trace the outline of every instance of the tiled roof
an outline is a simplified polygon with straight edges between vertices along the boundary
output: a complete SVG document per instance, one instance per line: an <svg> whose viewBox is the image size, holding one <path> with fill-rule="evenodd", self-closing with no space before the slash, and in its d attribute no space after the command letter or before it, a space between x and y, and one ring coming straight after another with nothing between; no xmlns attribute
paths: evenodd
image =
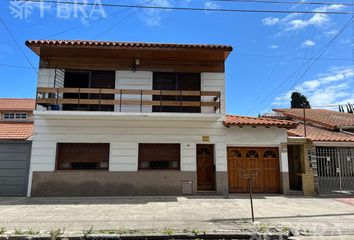
<svg viewBox="0 0 354 240"><path fill-rule="evenodd" d="M331 129L335 129L341 127L354 126L354 114L345 113L341 112L327 110L319 109L306 109L306 121L326 127ZM279 112L288 117L300 120L303 120L303 109L275 109L272 111Z"/></svg>
<svg viewBox="0 0 354 240"><path fill-rule="evenodd" d="M35 108L35 100L33 99L28 99L22 98L24 99L6 98L0 98L0 111L33 111Z"/></svg>
<svg viewBox="0 0 354 240"><path fill-rule="evenodd" d="M338 142L354 142L354 135L347 133L331 130L307 125L306 128L306 138L307 138L313 141L319 141ZM296 129L289 129L288 131L288 135L290 136L294 136L303 137L304 135L304 126L303 124L299 124Z"/></svg>
<svg viewBox="0 0 354 240"><path fill-rule="evenodd" d="M186 44L164 43L156 43L134 42L127 42L107 41L103 41L81 40L29 40L25 42L28 47L35 46L41 46L45 45L50 46L48 45L54 46L52 45L63 46L104 46L108 47L127 48L170 48L168 49L175 48L186 48L209 49L219 49L223 50L232 51L232 46L212 44Z"/></svg>
<svg viewBox="0 0 354 240"><path fill-rule="evenodd" d="M33 122L0 122L0 139L5 140L3 139L18 140L24 140L29 138L32 136L33 128Z"/></svg>
<svg viewBox="0 0 354 240"><path fill-rule="evenodd" d="M275 126L285 128L295 128L297 125L297 123L292 121L267 118L246 117L246 116L227 115L224 121L224 125L227 126L233 126L231 125L240 126Z"/></svg>

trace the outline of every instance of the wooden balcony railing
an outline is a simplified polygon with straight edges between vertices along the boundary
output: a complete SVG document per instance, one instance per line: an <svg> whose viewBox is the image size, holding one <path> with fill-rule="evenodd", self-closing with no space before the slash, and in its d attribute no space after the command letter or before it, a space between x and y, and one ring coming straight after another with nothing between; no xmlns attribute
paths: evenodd
<svg viewBox="0 0 354 240"><path fill-rule="evenodd" d="M64 104L79 105L99 105L97 106L110 105L119 106L119 111L121 111L123 106L140 106L140 112L142 108L147 106L180 107L212 107L214 113L220 110L220 91L198 91L176 90L144 90L122 89L85 88L54 88L38 87L37 92L36 103L45 106L59 106ZM186 97L200 97L200 101L186 100ZM168 96L172 96L174 100L163 100L163 96ZM65 97L65 94L77 94L75 98L71 97ZM114 99L108 99L102 96L115 95ZM157 100L154 96L162 96ZM85 94L85 98L81 97Z"/></svg>

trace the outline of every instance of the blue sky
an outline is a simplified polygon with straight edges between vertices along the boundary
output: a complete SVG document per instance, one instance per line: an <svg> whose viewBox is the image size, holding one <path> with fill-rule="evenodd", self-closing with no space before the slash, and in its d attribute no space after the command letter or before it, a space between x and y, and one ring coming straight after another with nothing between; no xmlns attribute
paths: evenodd
<svg viewBox="0 0 354 240"><path fill-rule="evenodd" d="M227 113L246 115L255 115L269 111L273 108L289 107L291 90L299 90L308 97L312 105L319 106L341 103L354 103L354 94L353 39L353 24L344 31L323 54L318 61L308 60L330 41L349 19L351 15L293 14L256 13L197 12L154 10L149 9L141 10L104 7L104 14L97 7L91 16L92 7L85 8L86 16L80 12L75 17L73 7L57 16L58 5L52 4L41 13L38 4L33 4L26 17L15 16L15 5L10 5L9 1L0 1L0 15L11 31L24 52L35 67L38 67L38 57L23 45L26 39L79 39L156 42L191 43L212 43L232 45L234 49L227 61L226 68ZM34 97L37 76L3 26L0 23L0 97ZM326 6L290 5L274 5L254 3L237 3L196 0L117 0L105 1L101 2L108 3L146 4L159 6L255 9L313 10L322 11L352 11L351 6L333 5ZM10 67L4 65L14 65L23 67ZM343 1L351 4L351 0Z"/></svg>

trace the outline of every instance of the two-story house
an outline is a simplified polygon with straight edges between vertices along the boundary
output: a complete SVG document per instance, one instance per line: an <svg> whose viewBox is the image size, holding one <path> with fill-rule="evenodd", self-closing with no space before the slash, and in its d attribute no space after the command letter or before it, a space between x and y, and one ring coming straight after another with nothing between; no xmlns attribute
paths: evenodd
<svg viewBox="0 0 354 240"><path fill-rule="evenodd" d="M206 191L221 194L247 191L247 176L253 171L257 192L288 192L286 143L287 137L286 129L297 125L288 121L229 116L225 115L225 61L232 50L231 46L215 45L142 43L126 42L38 40L25 42L27 46L40 57L35 117L35 127L33 139L28 196L103 196L126 195L168 195L195 194Z"/></svg>

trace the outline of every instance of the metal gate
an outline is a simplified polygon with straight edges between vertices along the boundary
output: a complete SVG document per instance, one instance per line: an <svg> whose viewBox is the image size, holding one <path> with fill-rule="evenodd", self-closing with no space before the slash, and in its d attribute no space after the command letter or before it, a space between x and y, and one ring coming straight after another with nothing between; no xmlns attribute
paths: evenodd
<svg viewBox="0 0 354 240"><path fill-rule="evenodd" d="M317 170L319 187L318 190L319 193L327 193L350 192L354 192L354 148L346 147L316 147Z"/></svg>
<svg viewBox="0 0 354 240"><path fill-rule="evenodd" d="M31 141L0 141L0 197L17 196L26 196L27 186L29 167L31 148Z"/></svg>

